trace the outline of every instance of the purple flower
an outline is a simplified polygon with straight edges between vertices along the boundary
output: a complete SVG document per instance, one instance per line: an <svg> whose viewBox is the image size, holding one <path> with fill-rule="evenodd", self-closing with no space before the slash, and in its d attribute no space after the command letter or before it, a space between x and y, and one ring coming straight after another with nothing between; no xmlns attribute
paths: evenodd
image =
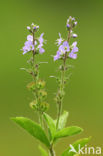
<svg viewBox="0 0 103 156"><path fill-rule="evenodd" d="M77 42L75 42L71 45L73 46L72 50L69 54L69 57L73 59L76 59L77 58L77 54L74 53L78 52L78 47L76 46L77 44Z"/></svg>
<svg viewBox="0 0 103 156"><path fill-rule="evenodd" d="M62 45L63 47L60 49L64 51L64 53L67 52L71 51L70 50L69 45L67 41L64 41Z"/></svg>
<svg viewBox="0 0 103 156"><path fill-rule="evenodd" d="M28 40L30 41L26 41L24 46L23 49L23 54L24 54L30 51L34 50L34 46L32 41Z"/></svg>
<svg viewBox="0 0 103 156"><path fill-rule="evenodd" d="M43 44L44 40L43 37L44 33L42 33L39 38L40 39L38 39L40 44Z"/></svg>
<svg viewBox="0 0 103 156"><path fill-rule="evenodd" d="M59 36L60 38L56 40L57 45L59 46L62 42L63 40L60 33L59 32Z"/></svg>
<svg viewBox="0 0 103 156"><path fill-rule="evenodd" d="M65 53L70 51L69 45L67 41L64 41L62 45L61 44L57 52L57 53L54 57L54 61L55 61L61 58Z"/></svg>
<svg viewBox="0 0 103 156"><path fill-rule="evenodd" d="M73 16L72 21L75 21L75 18Z"/></svg>
<svg viewBox="0 0 103 156"><path fill-rule="evenodd" d="M38 47L39 50L42 46L43 48L43 44L39 44Z"/></svg>
<svg viewBox="0 0 103 156"><path fill-rule="evenodd" d="M45 52L44 48L43 47L44 40L43 37L44 33L41 34L38 40L38 42L34 37L34 41L33 39L33 35L35 34L33 34L38 28L39 30L39 26L34 24L33 22L31 25L32 26L27 26L27 29L31 31L29 32L32 32L32 35L28 35L27 37L27 41L25 43L23 49L22 47L23 53L24 55L26 53L34 50L34 46L35 48L36 53L38 49L40 54L41 52L41 54Z"/></svg>
<svg viewBox="0 0 103 156"><path fill-rule="evenodd" d="M63 45L60 45L59 50L59 51L61 54L65 54L65 50Z"/></svg>
<svg viewBox="0 0 103 156"><path fill-rule="evenodd" d="M67 24L67 28L70 28L70 24Z"/></svg>
<svg viewBox="0 0 103 156"><path fill-rule="evenodd" d="M57 51L57 53L54 57L54 61L58 60L59 59L61 54L60 51Z"/></svg>
<svg viewBox="0 0 103 156"><path fill-rule="evenodd" d="M42 48L43 46L44 38L43 37L44 33L42 33L39 38L39 40L38 38L39 44L37 48L39 49L39 53L41 54L45 52L44 48Z"/></svg>
<svg viewBox="0 0 103 156"><path fill-rule="evenodd" d="M32 41L33 43L33 36L32 35L28 35L27 38L28 41Z"/></svg>
<svg viewBox="0 0 103 156"><path fill-rule="evenodd" d="M39 53L41 53L41 54L45 52L44 48L42 48L43 46L43 44L40 44L38 45Z"/></svg>
<svg viewBox="0 0 103 156"><path fill-rule="evenodd" d="M65 53L70 51L69 45L67 41L64 41L62 45L60 45L59 50L61 53L61 55L65 54Z"/></svg>
<svg viewBox="0 0 103 156"><path fill-rule="evenodd" d="M39 47L39 53L41 54L45 52L45 49L41 47L40 49Z"/></svg>

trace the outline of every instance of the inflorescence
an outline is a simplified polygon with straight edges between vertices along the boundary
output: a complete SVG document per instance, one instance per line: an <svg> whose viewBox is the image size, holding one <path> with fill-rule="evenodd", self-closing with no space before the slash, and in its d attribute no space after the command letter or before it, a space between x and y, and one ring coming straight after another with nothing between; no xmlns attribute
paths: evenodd
<svg viewBox="0 0 103 156"><path fill-rule="evenodd" d="M35 51L35 53L40 53L41 54L45 52L44 47L43 49L43 45L45 42L44 37L43 39L44 33L41 34L39 38L34 38L34 34L37 30L38 32L39 27L40 26L38 26L33 23L32 22L31 26L27 26L27 28L31 34L27 36L27 41L25 43L23 49L22 47L23 53L23 54L27 54L26 53L31 51Z"/></svg>
<svg viewBox="0 0 103 156"><path fill-rule="evenodd" d="M54 61L61 59L64 59L66 54L66 58L76 59L77 58L77 54L78 50L77 43L76 41L74 42L70 45L70 41L69 43L71 37L74 38L78 37L76 36L78 35L73 32L73 28L77 25L77 20L76 22L75 18L73 18L70 16L67 21L66 28L67 26L68 36L66 40L62 38L60 32L59 35L59 39L56 40L56 41L58 48L56 55L54 57Z"/></svg>

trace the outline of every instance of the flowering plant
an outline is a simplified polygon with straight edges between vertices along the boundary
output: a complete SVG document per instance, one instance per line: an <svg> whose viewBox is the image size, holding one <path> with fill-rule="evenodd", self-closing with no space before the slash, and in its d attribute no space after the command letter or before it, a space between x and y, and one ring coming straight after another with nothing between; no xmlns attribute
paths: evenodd
<svg viewBox="0 0 103 156"><path fill-rule="evenodd" d="M68 79L68 74L67 72L70 67L70 65L68 65L68 60L77 58L77 54L78 50L77 43L76 41L72 43L71 42L71 38L76 38L77 36L73 31L76 25L77 25L77 21L73 18L70 16L67 21L66 28L67 26L67 39L62 38L60 32L59 35L59 39L55 40L58 48L56 55L54 57L54 61L59 61L61 59L62 63L59 68L60 74L61 72L60 77L56 77L56 79L58 83L58 89L55 100L57 105L57 119L54 119L49 115L46 112L49 106L46 100L47 94L45 90L45 81L40 78L39 74L39 70L41 62L37 62L36 57L37 54L41 54L45 52L44 48L43 47L44 43L46 43L43 37L44 33L41 34L40 37L37 37L36 34L39 29L39 26L38 26L33 23L29 26L27 28L30 33L27 37L27 41L25 43L23 49L22 47L23 54L29 53L30 54L30 58L28 61L30 68L27 69L23 68L25 70L31 75L33 80L27 86L28 89L32 92L34 96L34 100L30 103L30 106L33 110L34 111L38 113L39 121L39 123L36 123L36 122L24 117L15 117L11 119L23 128L35 138L37 139L46 146L46 149L42 148L44 147L39 146L40 151L42 156L56 156L56 151L55 153L54 148L55 144L65 137L76 135L82 132L84 130L83 129L77 126L72 126L66 127L66 124L68 116L68 112L66 111L62 112L63 99L65 94L65 85ZM87 138L84 138L79 140L74 143L64 151L61 155L62 156L77 156L78 154L78 145L81 145L81 149L86 144L89 142L90 138L91 137Z"/></svg>

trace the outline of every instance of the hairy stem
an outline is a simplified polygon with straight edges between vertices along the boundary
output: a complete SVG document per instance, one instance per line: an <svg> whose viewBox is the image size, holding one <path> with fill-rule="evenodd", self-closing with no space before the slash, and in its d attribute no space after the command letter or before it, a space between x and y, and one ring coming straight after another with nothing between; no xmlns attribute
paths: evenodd
<svg viewBox="0 0 103 156"><path fill-rule="evenodd" d="M35 37L34 32L32 33L33 37L33 44L35 48ZM33 65L34 63L34 59L35 53L35 49L34 47L33 54Z"/></svg>
<svg viewBox="0 0 103 156"><path fill-rule="evenodd" d="M61 96L58 102L58 112L57 119L56 128L58 129L59 122L62 110L62 106L64 93L64 89L65 75L65 70L66 58L66 54L65 57L63 61L63 68L61 72L61 76L60 85L60 95L61 93L60 97Z"/></svg>
<svg viewBox="0 0 103 156"><path fill-rule="evenodd" d="M65 80L65 75L66 65L67 53L65 53L63 61L62 69L61 74L60 86L59 90L60 92L60 96L61 96L58 101L57 103L58 105L58 110L57 119L56 128L58 129L59 122L62 110L62 106L64 94L64 90ZM70 42L71 34L72 26L70 30L68 33L67 39L68 43Z"/></svg>
<svg viewBox="0 0 103 156"><path fill-rule="evenodd" d="M34 80L36 85L37 83L37 82L39 78L39 68L37 63L36 65L35 58L36 51L35 46L35 39L36 41L35 36L34 30L32 33L33 36L33 40L34 50L32 51L33 55L33 62L34 76ZM42 113L40 112L38 112L39 118L39 122L42 128L43 128L43 122ZM39 103L39 99L38 90L36 87L35 95L36 93L35 99L36 97L37 103Z"/></svg>

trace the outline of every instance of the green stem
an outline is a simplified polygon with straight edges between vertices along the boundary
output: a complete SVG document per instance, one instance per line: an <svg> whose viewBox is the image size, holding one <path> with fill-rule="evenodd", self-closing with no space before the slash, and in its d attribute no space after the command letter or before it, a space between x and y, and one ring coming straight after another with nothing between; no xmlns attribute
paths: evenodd
<svg viewBox="0 0 103 156"><path fill-rule="evenodd" d="M61 72L61 79L60 83L61 81L60 88L60 92L61 96L62 96L58 102L58 114L57 119L56 128L58 129L59 122L62 110L63 97L64 95L63 96L64 92L64 83L65 79L64 81L65 77L65 68L66 58L66 54L65 57L63 61L63 68Z"/></svg>
<svg viewBox="0 0 103 156"><path fill-rule="evenodd" d="M32 33L33 37L33 44L35 48L35 37L34 32ZM35 53L35 49L34 47L33 54L33 66L34 64L34 59Z"/></svg>
<svg viewBox="0 0 103 156"><path fill-rule="evenodd" d="M66 52L63 60L63 68L61 72L61 79L60 83L61 81L60 88L60 95L63 97L59 98L58 104L57 102L58 106L58 112L57 119L56 128L58 129L59 122L62 110L62 106L64 93L65 77L66 64L67 54ZM68 31L68 35L67 39L68 43L70 42L71 34L72 26L69 32Z"/></svg>
<svg viewBox="0 0 103 156"><path fill-rule="evenodd" d="M53 147L52 144L49 150L50 156L56 156L54 150L53 151Z"/></svg>
<svg viewBox="0 0 103 156"><path fill-rule="evenodd" d="M62 103L58 104L58 114L57 118L56 129L58 129L59 122L61 113L62 108L62 104L60 104Z"/></svg>
<svg viewBox="0 0 103 156"><path fill-rule="evenodd" d="M35 59L34 56L35 58L36 49L34 48L33 52L32 50L33 56L33 63L34 75L35 73L34 78L35 83L37 86L37 82L39 78L39 73L38 64L35 63ZM39 110L38 114L39 116L39 122L42 128L43 128L43 119L42 114ZM37 103L39 103L39 99L38 90L36 87L35 95L36 93L35 97L37 101ZM35 36L34 31L32 32L33 38L33 44L35 48Z"/></svg>

